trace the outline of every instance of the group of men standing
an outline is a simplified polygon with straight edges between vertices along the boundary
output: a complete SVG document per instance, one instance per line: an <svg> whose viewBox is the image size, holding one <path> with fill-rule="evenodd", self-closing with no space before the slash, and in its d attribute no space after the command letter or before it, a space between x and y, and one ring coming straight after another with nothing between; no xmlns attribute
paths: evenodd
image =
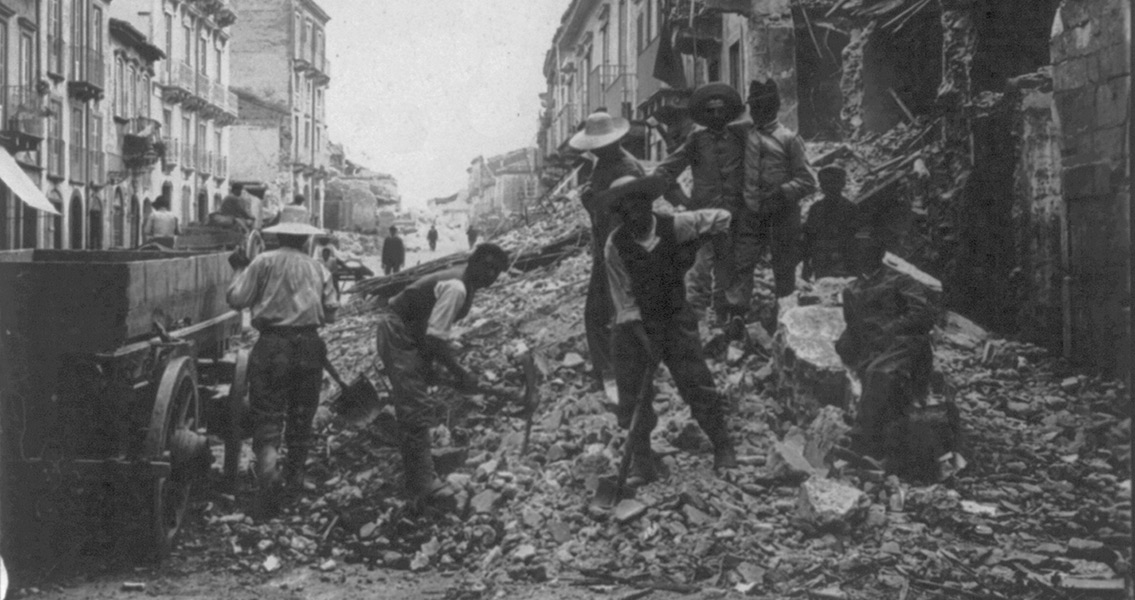
<svg viewBox="0 0 1135 600"><path fill-rule="evenodd" d="M841 195L847 176L840 168L824 168L818 175L825 196L812 207L808 223L801 226L800 201L816 188L801 138L777 121L780 103L776 84L753 81L747 102L751 120L740 120L746 104L732 87L716 82L693 91L689 114L699 127L650 174L620 143L630 128L626 120L601 112L593 113L569 143L595 159L580 198L592 226L592 268L584 309L585 331L596 382L613 399L618 425L629 431L622 451L631 454L631 483L645 483L663 476L649 439L658 420L653 407L655 373L660 362L667 366L684 401L713 446L713 468L717 471L738 467L726 417L726 403L708 367L698 326L711 310L730 335L743 335L751 311L754 271L765 248L770 251L777 299L795 292L797 267L803 260L805 276L859 275L843 296L847 328L836 349L865 383L856 435L864 451L879 452L882 431L926 385L932 360L928 334L934 317L924 292L911 278L883 267L883 245L870 231L856 231L862 223L855 205ZM277 224L282 248L261 254L240 270L229 291L229 302L236 308L251 308L253 325L261 334L250 359L249 373L261 504L270 506L281 478L298 487L302 480L326 350L315 330L333 318L337 303L328 271L302 252L303 237L316 232L309 224ZM404 485L413 500L427 502L452 500L455 491L434 472L428 429L433 421L430 385L439 382L432 365L439 362L452 376L449 383L463 392L478 389L478 377L459 363L450 344L452 325L470 312L476 292L492 284L510 265L508 253L492 243L476 245L467 263L419 278L375 312L376 343L400 427ZM275 474L276 455L285 421L289 448L285 478ZM693 189L687 198L675 182L687 167L693 174ZM677 198L680 210L659 213L653 203L661 197Z"/></svg>

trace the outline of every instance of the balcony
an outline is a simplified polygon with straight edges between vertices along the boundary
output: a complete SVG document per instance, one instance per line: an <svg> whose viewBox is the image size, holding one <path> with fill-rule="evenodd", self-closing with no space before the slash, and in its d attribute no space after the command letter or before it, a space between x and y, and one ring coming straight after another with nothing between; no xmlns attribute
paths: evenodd
<svg viewBox="0 0 1135 600"><path fill-rule="evenodd" d="M633 117L633 106L637 84L635 74L624 70L614 79L610 85L604 88L603 101L611 114L622 116L629 119Z"/></svg>
<svg viewBox="0 0 1135 600"><path fill-rule="evenodd" d="M324 56L318 57L313 66L314 72L313 77L316 82L322 84L327 84L331 78L331 72L330 61Z"/></svg>
<svg viewBox="0 0 1135 600"><path fill-rule="evenodd" d="M194 170L198 167L196 163L197 159L196 149L194 145L186 142L181 145L181 167L185 170Z"/></svg>
<svg viewBox="0 0 1135 600"><path fill-rule="evenodd" d="M163 153L163 166L166 168L172 168L180 165L181 154L180 149L180 141L176 138L162 137Z"/></svg>
<svg viewBox="0 0 1135 600"><path fill-rule="evenodd" d="M70 180L74 182L84 184L88 181L89 177L87 166L87 150L76 144L69 145L69 156Z"/></svg>
<svg viewBox="0 0 1135 600"><path fill-rule="evenodd" d="M62 180L65 175L64 170L65 144L63 139L50 137L46 139L47 151L47 177Z"/></svg>
<svg viewBox="0 0 1135 600"><path fill-rule="evenodd" d="M13 153L34 150L38 148L44 136L44 112L42 108L42 98L32 86L7 86L3 97L2 118L0 125L0 144Z"/></svg>
<svg viewBox="0 0 1135 600"><path fill-rule="evenodd" d="M197 92L197 82L196 73L190 65L183 61L167 62L165 76L163 84L163 100L175 103L185 103L188 108L197 108L192 100Z"/></svg>
<svg viewBox="0 0 1135 600"><path fill-rule="evenodd" d="M200 174L207 175L214 173L214 155L212 151L198 150L197 153L197 169Z"/></svg>
<svg viewBox="0 0 1135 600"><path fill-rule="evenodd" d="M159 156L156 146L161 125L156 121L146 117L137 117L127 121L122 127L123 138L122 149L124 163L131 167L144 167L152 165L158 160Z"/></svg>
<svg viewBox="0 0 1135 600"><path fill-rule="evenodd" d="M69 93L74 97L83 101L102 99L105 86L105 68L101 52L95 49L72 45L70 49L71 59L68 86Z"/></svg>
<svg viewBox="0 0 1135 600"><path fill-rule="evenodd" d="M87 174L90 185L100 186L106 183L106 171L105 154L100 150L89 149L87 152Z"/></svg>
<svg viewBox="0 0 1135 600"><path fill-rule="evenodd" d="M228 178L228 172L227 157L218 154L214 156L214 165L212 169L212 174L216 179L221 180Z"/></svg>

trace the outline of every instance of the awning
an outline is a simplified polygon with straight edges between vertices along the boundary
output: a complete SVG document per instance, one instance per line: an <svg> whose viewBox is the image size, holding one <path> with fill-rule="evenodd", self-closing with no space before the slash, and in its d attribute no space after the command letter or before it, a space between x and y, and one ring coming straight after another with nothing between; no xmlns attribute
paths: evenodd
<svg viewBox="0 0 1135 600"><path fill-rule="evenodd" d="M14 194L23 200L26 205L41 211L56 215L60 214L39 188L16 162L12 155L6 151L0 151L0 180L11 189Z"/></svg>

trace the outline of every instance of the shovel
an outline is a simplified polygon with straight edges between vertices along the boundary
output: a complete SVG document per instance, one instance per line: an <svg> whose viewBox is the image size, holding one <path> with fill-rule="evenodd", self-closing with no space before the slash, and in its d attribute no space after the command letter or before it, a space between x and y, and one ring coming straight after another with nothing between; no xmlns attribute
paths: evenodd
<svg viewBox="0 0 1135 600"><path fill-rule="evenodd" d="M651 401L650 390L658 363L648 338L643 334L639 338L651 360L651 367L644 372L633 414L618 472L615 477L607 476L599 478L597 487L590 504L593 508L608 510L614 508L620 501L633 498L635 493L633 488L628 488L626 484L631 458L634 453L633 443L644 436L636 435L641 427L647 405Z"/></svg>
<svg viewBox="0 0 1135 600"><path fill-rule="evenodd" d="M335 413L347 423L356 427L360 427L368 424L377 417L381 410L381 405L377 391L374 385L364 375L358 375L350 385L345 383L327 357L323 358L323 367L339 387L339 393L333 402Z"/></svg>

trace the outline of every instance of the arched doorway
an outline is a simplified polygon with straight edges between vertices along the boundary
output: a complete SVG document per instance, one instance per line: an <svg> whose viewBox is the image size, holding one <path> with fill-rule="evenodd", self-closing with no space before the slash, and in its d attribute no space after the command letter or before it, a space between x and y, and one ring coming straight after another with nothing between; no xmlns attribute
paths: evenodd
<svg viewBox="0 0 1135 600"><path fill-rule="evenodd" d="M82 195L76 190L70 199L68 214L70 239L69 247L72 249L83 249L83 217L84 213Z"/></svg>
<svg viewBox="0 0 1135 600"><path fill-rule="evenodd" d="M59 214L53 215L47 215L46 222L44 243L55 249L62 249L64 245L63 217L64 209L62 195L56 190L52 190L48 195L48 199Z"/></svg>
<svg viewBox="0 0 1135 600"><path fill-rule="evenodd" d="M209 210L208 196L205 190L199 190L196 201L196 218L198 223L204 223L207 221Z"/></svg>
<svg viewBox="0 0 1135 600"><path fill-rule="evenodd" d="M125 200L121 188L116 188L114 194L114 201L112 211L113 246L121 248L128 246L126 236L127 232Z"/></svg>
<svg viewBox="0 0 1135 600"><path fill-rule="evenodd" d="M88 207L88 234L87 245L88 249L99 249L103 248L103 208L101 200L97 194L92 193L89 200Z"/></svg>
<svg viewBox="0 0 1135 600"><path fill-rule="evenodd" d="M133 195L130 200L129 205L130 239L129 247L134 247L140 244L141 226L141 212L142 214L141 202L137 196Z"/></svg>

